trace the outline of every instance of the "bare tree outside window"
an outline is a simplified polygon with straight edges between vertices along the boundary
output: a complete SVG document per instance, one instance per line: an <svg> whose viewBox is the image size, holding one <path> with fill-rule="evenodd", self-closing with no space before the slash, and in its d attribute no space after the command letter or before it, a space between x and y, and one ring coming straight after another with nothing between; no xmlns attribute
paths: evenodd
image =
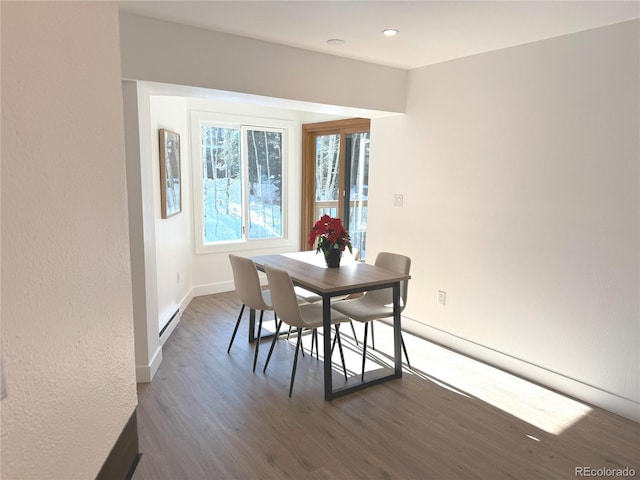
<svg viewBox="0 0 640 480"><path fill-rule="evenodd" d="M282 237L282 212L283 130L254 127L223 127L205 125L201 126L204 229L204 243L239 241L245 238L252 239L275 238ZM246 179L242 169L246 169Z"/></svg>

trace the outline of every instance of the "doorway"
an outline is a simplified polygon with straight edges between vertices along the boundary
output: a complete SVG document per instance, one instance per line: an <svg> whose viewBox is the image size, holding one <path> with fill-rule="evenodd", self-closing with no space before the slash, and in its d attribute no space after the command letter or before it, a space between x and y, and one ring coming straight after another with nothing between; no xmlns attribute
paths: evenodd
<svg viewBox="0 0 640 480"><path fill-rule="evenodd" d="M350 235L353 247L357 249L361 260L366 259L366 230L367 226L369 153L370 137L370 120L361 118L303 125L303 160L302 173L303 177L302 194L302 246L305 251L309 247L306 243L309 231L315 222L324 214L341 218Z"/></svg>

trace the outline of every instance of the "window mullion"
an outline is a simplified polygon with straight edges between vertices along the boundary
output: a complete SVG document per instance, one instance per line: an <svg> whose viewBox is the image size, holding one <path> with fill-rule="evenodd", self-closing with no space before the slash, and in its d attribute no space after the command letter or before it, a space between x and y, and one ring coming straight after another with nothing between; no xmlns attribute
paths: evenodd
<svg viewBox="0 0 640 480"><path fill-rule="evenodd" d="M250 190L250 185L248 167L248 148L247 144L248 138L247 131L248 133L248 127L243 125L241 128L241 135L240 148L242 171L242 185L243 219L242 221L243 241L247 241L249 237L249 222L250 208L249 204Z"/></svg>

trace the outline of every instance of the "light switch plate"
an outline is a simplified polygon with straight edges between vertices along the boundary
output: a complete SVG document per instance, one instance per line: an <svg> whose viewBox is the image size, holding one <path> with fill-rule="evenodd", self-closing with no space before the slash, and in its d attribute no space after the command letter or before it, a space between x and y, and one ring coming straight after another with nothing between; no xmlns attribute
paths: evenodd
<svg viewBox="0 0 640 480"><path fill-rule="evenodd" d="M442 291L438 291L438 304L444 306L446 302L446 292Z"/></svg>
<svg viewBox="0 0 640 480"><path fill-rule="evenodd" d="M393 203L394 207L401 208L403 207L403 195L401 194L394 194L394 196Z"/></svg>

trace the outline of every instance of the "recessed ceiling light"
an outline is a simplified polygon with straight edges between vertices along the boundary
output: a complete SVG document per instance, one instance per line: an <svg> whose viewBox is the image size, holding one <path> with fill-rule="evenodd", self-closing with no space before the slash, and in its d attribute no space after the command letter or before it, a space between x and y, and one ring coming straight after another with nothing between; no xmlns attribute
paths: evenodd
<svg viewBox="0 0 640 480"><path fill-rule="evenodd" d="M341 45L345 44L345 40L341 39L333 38L335 39L331 39L327 40L327 43L331 45Z"/></svg>
<svg viewBox="0 0 640 480"><path fill-rule="evenodd" d="M386 29L382 31L382 33L384 36L391 37L395 36L399 34L399 30L397 29Z"/></svg>

